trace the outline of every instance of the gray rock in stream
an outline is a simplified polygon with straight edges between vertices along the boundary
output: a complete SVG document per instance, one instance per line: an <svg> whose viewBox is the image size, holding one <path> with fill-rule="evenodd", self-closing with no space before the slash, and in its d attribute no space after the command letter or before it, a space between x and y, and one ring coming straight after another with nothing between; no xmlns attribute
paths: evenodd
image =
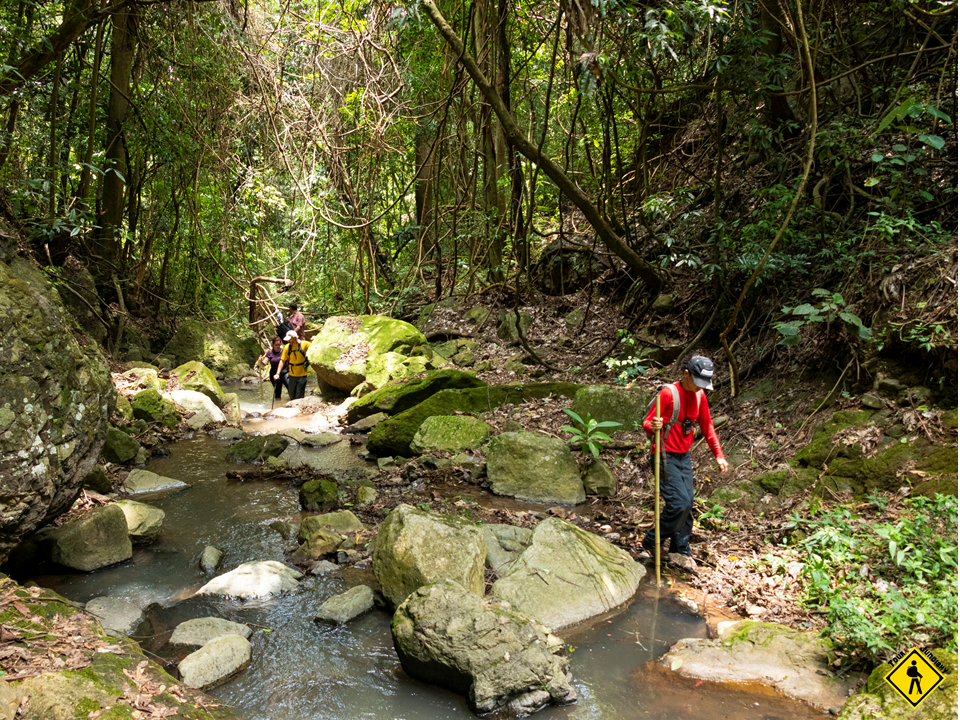
<svg viewBox="0 0 960 720"><path fill-rule="evenodd" d="M133 543L139 545L155 542L158 538L162 528L165 515L164 511L150 505L130 500L121 500L116 503L124 513L127 523L129 536Z"/></svg>
<svg viewBox="0 0 960 720"><path fill-rule="evenodd" d="M50 549L50 558L56 563L82 571L91 571L127 560L132 557L132 545L128 532L127 521L123 512L115 503L94 509L82 517L48 532L44 541Z"/></svg>
<svg viewBox="0 0 960 720"><path fill-rule="evenodd" d="M97 618L106 633L114 637L125 637L138 625L142 618L142 610L138 605L123 598L104 596L91 599L85 607L87 613Z"/></svg>
<svg viewBox="0 0 960 720"><path fill-rule="evenodd" d="M131 471L124 482L124 487L130 494L170 492L178 491L189 487L184 482L141 469L136 469Z"/></svg>
<svg viewBox="0 0 960 720"><path fill-rule="evenodd" d="M249 626L220 618L212 617L205 617L186 621L178 625L169 639L170 645L203 646L220 637L227 635L238 635L248 640L253 632Z"/></svg>
<svg viewBox="0 0 960 720"><path fill-rule="evenodd" d="M245 668L251 660L252 649L249 641L240 635L231 634L219 637L209 642L201 648L183 659L178 666L182 682L189 687L197 689L205 689L215 686Z"/></svg>
<svg viewBox="0 0 960 720"><path fill-rule="evenodd" d="M403 668L410 676L451 689L467 696L471 708L479 715L505 707L519 715L535 712L551 701L560 706L577 700L564 643L536 621L495 600L481 598L449 579L417 590L397 609L392 624L394 643Z"/></svg>
<svg viewBox="0 0 960 720"><path fill-rule="evenodd" d="M219 567L223 558L223 553L218 549L212 546L206 546L203 552L199 563L202 570L209 573L216 571Z"/></svg>
<svg viewBox="0 0 960 720"><path fill-rule="evenodd" d="M644 568L627 553L609 542L558 518L550 518L543 521L534 529L531 544L492 586L491 595L508 602L519 611L537 620L554 632L615 608L631 599L645 574Z"/></svg>
<svg viewBox="0 0 960 720"><path fill-rule="evenodd" d="M371 610L374 606L374 594L372 589L365 585L359 585L343 593L332 597L321 605L314 620L316 621L343 624Z"/></svg>

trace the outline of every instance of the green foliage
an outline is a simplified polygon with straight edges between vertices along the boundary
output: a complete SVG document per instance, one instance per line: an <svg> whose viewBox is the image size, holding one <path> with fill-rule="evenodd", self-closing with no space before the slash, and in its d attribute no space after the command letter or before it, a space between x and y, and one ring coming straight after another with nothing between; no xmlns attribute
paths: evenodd
<svg viewBox="0 0 960 720"><path fill-rule="evenodd" d="M933 501L921 496L903 500L903 513L894 520L887 519L886 500L874 498L873 506L881 508L878 518L860 519L851 505L812 510L810 519L795 514L790 525L813 531L796 548L798 559L803 560L803 603L825 614L827 625L823 632L852 663L872 666L888 659L900 649L915 644L940 647L957 652L958 552L957 497L937 495Z"/></svg>
<svg viewBox="0 0 960 720"><path fill-rule="evenodd" d="M564 408L564 412L576 423L578 427L564 426L560 430L572 434L569 442L580 443L581 451L585 454L589 452L594 458L598 458L601 448L600 441L609 441L613 439L602 430L608 428L620 427L621 423L613 421L598 422L591 417L589 413L583 418L570 409Z"/></svg>
<svg viewBox="0 0 960 720"><path fill-rule="evenodd" d="M823 298L818 304L803 303L794 307L782 307L783 314L798 316L803 319L792 320L776 323L773 327L785 337L777 344L784 345L797 345L800 341L800 333L804 326L820 323L830 326L837 320L841 321L848 330L857 337L867 339L872 337L872 330L863 325L859 317L850 310L842 295L820 288L812 291L813 296Z"/></svg>
<svg viewBox="0 0 960 720"><path fill-rule="evenodd" d="M620 371L615 379L616 384L624 385L647 372L648 366L636 356L639 349L636 339L623 329L618 329L617 334L621 341L621 356L617 358L607 357L603 362L608 369Z"/></svg>

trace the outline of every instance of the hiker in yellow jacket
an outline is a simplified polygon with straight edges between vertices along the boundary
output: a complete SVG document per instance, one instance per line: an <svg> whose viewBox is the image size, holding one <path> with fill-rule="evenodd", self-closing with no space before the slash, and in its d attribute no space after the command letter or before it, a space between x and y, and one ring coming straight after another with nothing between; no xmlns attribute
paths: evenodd
<svg viewBox="0 0 960 720"><path fill-rule="evenodd" d="M310 346L310 342L301 343L296 330L290 330L284 338L286 343L283 349L277 372L273 377L277 381L286 366L288 374L288 393L291 400L299 399L304 397L307 377L307 363L306 352Z"/></svg>

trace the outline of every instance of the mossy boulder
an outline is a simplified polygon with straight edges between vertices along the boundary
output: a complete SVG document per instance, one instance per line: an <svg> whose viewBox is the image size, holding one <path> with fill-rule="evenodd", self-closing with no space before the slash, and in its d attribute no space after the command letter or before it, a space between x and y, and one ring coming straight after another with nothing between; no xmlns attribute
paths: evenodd
<svg viewBox="0 0 960 720"><path fill-rule="evenodd" d="M87 572L118 563L132 557L132 546L124 513L118 505L112 504L96 508L81 517L51 531L45 537L51 559L56 563L75 569Z"/></svg>
<svg viewBox="0 0 960 720"><path fill-rule="evenodd" d="M299 492L299 499L301 507L307 511L318 512L335 509L339 504L339 487L335 482L329 479L315 479L304 483Z"/></svg>
<svg viewBox="0 0 960 720"><path fill-rule="evenodd" d="M737 482L719 487L713 490L709 497L711 502L720 504L724 506L735 505L742 508L750 508L762 498L766 491L754 481L749 479L744 479Z"/></svg>
<svg viewBox="0 0 960 720"><path fill-rule="evenodd" d="M133 544L139 545L150 544L157 540L162 529L165 514L163 510L147 504L126 499L116 502L126 518L128 533Z"/></svg>
<svg viewBox="0 0 960 720"><path fill-rule="evenodd" d="M617 479L607 465L599 459L590 458L582 468L582 481L586 494L604 497L610 497L617 493Z"/></svg>
<svg viewBox="0 0 960 720"><path fill-rule="evenodd" d="M96 465L87 476L83 483L83 488L102 494L106 494L112 491L112 482L101 465Z"/></svg>
<svg viewBox="0 0 960 720"><path fill-rule="evenodd" d="M126 433L114 427L110 427L107 432L106 438L102 448L102 455L107 462L122 464L127 463L135 459L140 448L140 444Z"/></svg>
<svg viewBox="0 0 960 720"><path fill-rule="evenodd" d="M532 619L503 604L485 600L451 580L447 579L416 590L397 610L391 626L396 650L405 672L425 682L435 683L466 696L470 707L480 716L508 706L512 714L523 716L536 711L549 702L564 706L576 700L565 644Z"/></svg>
<svg viewBox="0 0 960 720"><path fill-rule="evenodd" d="M348 509L335 512L322 514L307 517L302 521L298 531L299 539L306 540L323 528L343 536L361 531L365 528L358 518Z"/></svg>
<svg viewBox="0 0 960 720"><path fill-rule="evenodd" d="M487 454L487 471L492 492L534 502L572 504L577 504L585 501L585 492L578 466L567 444L560 440L540 433L530 432L501 433L492 439Z"/></svg>
<svg viewBox="0 0 960 720"><path fill-rule="evenodd" d="M844 429L859 425L867 425L873 413L869 410L861 411L852 411L848 410L838 412L833 415L830 421L821 426L816 432L812 441L798 452L795 459L800 465L819 468L830 459L848 454L847 447L837 443L835 436Z"/></svg>
<svg viewBox="0 0 960 720"><path fill-rule="evenodd" d="M163 356L173 356L181 364L191 361L197 361L216 371L223 372L239 363L252 365L260 355L260 346L253 336L239 336L228 323L208 322L187 318L179 327L175 335L164 349Z"/></svg>
<svg viewBox="0 0 960 720"><path fill-rule="evenodd" d="M499 321L497 328L497 336L502 340L510 344L515 344L519 342L520 333L526 338L533 323L533 316L527 311L521 308L518 313L512 310L501 310L498 317Z"/></svg>
<svg viewBox="0 0 960 720"><path fill-rule="evenodd" d="M381 526L373 547L373 568L384 595L392 605L398 606L413 592L423 586L447 579L453 580L470 592L482 597L484 589L484 563L486 552L482 531L474 524L460 517L421 511L402 503L391 511Z"/></svg>
<svg viewBox="0 0 960 720"><path fill-rule="evenodd" d="M411 450L418 454L437 451L455 453L478 447L486 441L490 434L490 426L481 420L470 416L435 416L426 419L420 426L411 443Z"/></svg>
<svg viewBox="0 0 960 720"><path fill-rule="evenodd" d="M603 385L593 385L579 389L570 408L582 418L586 419L587 415L598 422L611 421L620 423L622 427L611 429L616 432L633 431L635 423L641 424L652 395L645 391L636 389L619 388Z"/></svg>
<svg viewBox="0 0 960 720"><path fill-rule="evenodd" d="M290 560L295 564L305 564L313 560L317 560L327 555L334 553L344 540L341 535L326 527L318 527L306 538L292 555Z"/></svg>
<svg viewBox="0 0 960 720"><path fill-rule="evenodd" d="M239 395L236 393L224 393L224 402L222 408L227 423L234 426L239 426L243 418L243 412L240 405Z"/></svg>
<svg viewBox="0 0 960 720"><path fill-rule="evenodd" d="M553 632L613 609L632 598L645 574L644 568L625 551L616 547L606 540L557 518L547 518L535 528L529 545L494 584L490 596L509 602L512 607L543 624Z"/></svg>
<svg viewBox="0 0 960 720"><path fill-rule="evenodd" d="M409 376L425 370L426 359L421 356L410 357L394 351L404 346L408 349L426 343L426 339L420 331L408 323L379 315L366 315L358 317L340 316L328 318L308 349L308 357L319 379L330 386L347 393L366 380L379 387L396 378Z"/></svg>
<svg viewBox="0 0 960 720"><path fill-rule="evenodd" d="M231 446L227 451L226 458L229 461L248 463L262 461L270 457L279 457L291 442L287 437L275 434L265 436L257 436L242 440Z"/></svg>
<svg viewBox="0 0 960 720"><path fill-rule="evenodd" d="M133 409L129 400L123 395L118 393L117 396L116 407L116 411L124 420L128 422L134 419Z"/></svg>
<svg viewBox="0 0 960 720"><path fill-rule="evenodd" d="M552 396L563 396L572 398L582 386L571 383L544 383L540 384L517 384L483 387L461 390L442 390L420 403L381 422L371 431L367 446L370 452L378 456L399 456L408 457L412 454L410 445L418 429L428 417L451 415L458 413L477 414L487 412L506 403L518 404L530 399L540 399Z"/></svg>
<svg viewBox="0 0 960 720"><path fill-rule="evenodd" d="M754 478L753 482L766 492L772 494L777 495L790 478L792 474L790 470L778 470L762 474Z"/></svg>
<svg viewBox="0 0 960 720"><path fill-rule="evenodd" d="M8 264L0 260L0 493L4 496L0 535L0 562L4 561L21 540L43 522L68 510L86 476L96 463L115 405L116 393L107 366L94 343L81 348L56 289L30 261L14 259Z"/></svg>
<svg viewBox="0 0 960 720"><path fill-rule="evenodd" d="M212 400L218 408L222 408L224 404L224 395L214 373L202 363L197 361L190 361L181 365L171 372L176 376L183 389L202 393Z"/></svg>
<svg viewBox="0 0 960 720"><path fill-rule="evenodd" d="M158 390L151 388L137 393L131 405L133 414L135 418L159 424L168 428L176 428L180 420L180 415L174 403L160 395Z"/></svg>
<svg viewBox="0 0 960 720"><path fill-rule="evenodd" d="M165 389L166 381L159 378L159 374L157 368L150 366L148 367L136 367L127 369L123 374L124 379L133 381L141 385L146 389L153 388L161 391Z"/></svg>
<svg viewBox="0 0 960 720"><path fill-rule="evenodd" d="M442 390L485 387L486 383L476 377L471 373L453 369L444 369L429 372L422 377L394 381L365 396L350 406L347 413L348 423L354 423L365 417L381 412L394 415L409 409L429 398Z"/></svg>

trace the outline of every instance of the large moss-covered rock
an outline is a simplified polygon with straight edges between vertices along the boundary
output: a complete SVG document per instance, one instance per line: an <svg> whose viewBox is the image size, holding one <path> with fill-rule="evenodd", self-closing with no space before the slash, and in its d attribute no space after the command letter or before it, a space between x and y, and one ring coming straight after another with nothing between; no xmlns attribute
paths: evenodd
<svg viewBox="0 0 960 720"><path fill-rule="evenodd" d="M72 332L58 293L32 264L17 258L9 264L0 261L0 562L6 558L21 539L41 524L68 509L85 477L95 464L106 435L116 396L109 372L94 344L83 349Z"/></svg>
<svg viewBox="0 0 960 720"><path fill-rule="evenodd" d="M493 600L485 600L450 579L418 589L396 611L392 624L394 643L403 668L410 675L423 681L437 684L467 696L471 708L478 714L485 714L507 705L514 715L524 715L536 711L551 701L560 705L572 703L576 698L564 643L535 621Z"/></svg>
<svg viewBox="0 0 960 720"><path fill-rule="evenodd" d="M393 381L366 395L351 405L347 412L347 422L356 423L361 419L381 412L390 415L395 415L411 408L442 390L484 387L487 384L470 373L452 369L445 369L429 372L423 377Z"/></svg>
<svg viewBox="0 0 960 720"><path fill-rule="evenodd" d="M315 479L307 482L300 488L299 495L300 506L305 510L315 512L334 509L339 505L339 486L330 479Z"/></svg>
<svg viewBox="0 0 960 720"><path fill-rule="evenodd" d="M700 638L680 640L659 660L659 664L685 677L724 683L753 683L771 686L788 697L805 702L836 714L857 682L855 678L840 679L831 674L832 650L829 642L819 639L815 631L801 632L782 625L749 621L721 624L719 638L713 640Z"/></svg>
<svg viewBox="0 0 960 720"><path fill-rule="evenodd" d="M218 408L222 408L224 403L224 395L216 378L212 371L202 363L197 361L190 361L181 365L171 372L176 376L183 389L202 393L212 400Z"/></svg>
<svg viewBox="0 0 960 720"><path fill-rule="evenodd" d="M651 397L645 390L620 388L603 385L592 385L580 389L574 398L571 409L582 418L586 419L587 415L598 422L611 421L621 423L621 428L613 428L615 432L632 431L635 423L641 424Z"/></svg>
<svg viewBox="0 0 960 720"><path fill-rule="evenodd" d="M511 344L515 344L519 342L520 331L526 338L533 323L533 319L529 312L523 309L519 309L519 316L514 310L500 310L499 317L499 323L497 329L497 336L501 339Z"/></svg>
<svg viewBox="0 0 960 720"><path fill-rule="evenodd" d="M3 617L4 627L23 628L28 636L45 633L53 637L61 636L65 629L69 629L72 641L53 644L49 650L50 662L42 674L19 681L7 674L3 687L29 699L20 709L17 720L71 720L98 716L102 720L121 720L135 717L134 703L141 699L131 678L159 692L151 695L150 707L168 709L164 716L173 720L238 720L231 710L196 691L182 685L142 652L138 644L130 639L110 637L95 620L52 591L20 588L9 580L3 580L3 593L13 590L12 598L28 608L29 618L11 609Z"/></svg>
<svg viewBox="0 0 960 720"><path fill-rule="evenodd" d="M510 432L499 435L491 440L487 456L487 469L491 490L498 495L506 495L535 502L573 504L585 501L585 492L578 466L568 446L563 441L540 433L526 432Z"/></svg>
<svg viewBox="0 0 960 720"><path fill-rule="evenodd" d="M511 606L540 622L554 632L615 608L631 599L645 574L644 568L627 553L605 540L557 518L547 518L535 528L529 546L492 586L491 595L510 602Z"/></svg>
<svg viewBox="0 0 960 720"><path fill-rule="evenodd" d="M424 512L402 503L391 512L381 526L373 548L373 568L384 595L394 606L400 605L416 588L445 579L452 579L469 591L482 596L484 588L484 561L486 552L482 531L475 525L457 516Z"/></svg>
<svg viewBox="0 0 960 720"><path fill-rule="evenodd" d="M102 452L103 456L107 462L122 464L133 461L136 457L140 449L140 445L136 440L120 430L111 426L107 431L105 441L102 448Z"/></svg>
<svg viewBox="0 0 960 720"><path fill-rule="evenodd" d="M240 337L227 323L209 322L191 319L182 322L175 335L164 349L163 356L174 356L180 364L190 361L197 361L214 370L223 372L239 363L252 366L260 354L259 344L253 336Z"/></svg>
<svg viewBox="0 0 960 720"><path fill-rule="evenodd" d="M540 384L517 384L474 388L462 390L442 390L415 406L381 422L371 431L367 447L370 452L379 456L409 456L411 452L410 444L422 424L428 417L448 415L459 413L483 413L507 403L518 404L530 399L557 396L573 397L582 386L571 383L544 383Z"/></svg>
<svg viewBox="0 0 960 720"><path fill-rule="evenodd" d="M179 423L180 415L173 402L161 396L158 390L152 388L138 392L131 404L134 417L149 422L158 423L168 428L175 428Z"/></svg>
<svg viewBox="0 0 960 720"><path fill-rule="evenodd" d="M884 663L875 668L869 678L864 692L850 697L844 704L837 720L953 720L958 717L958 666L957 655L935 648L932 653L936 659L947 671L941 684L915 709L884 679L893 668L892 663Z"/></svg>
<svg viewBox="0 0 960 720"><path fill-rule="evenodd" d="M349 510L340 511L311 516L303 519L298 530L298 537L302 540L306 540L322 528L344 536L364 530L364 526L356 516Z"/></svg>
<svg viewBox="0 0 960 720"><path fill-rule="evenodd" d="M114 504L96 508L80 518L50 531L45 538L52 560L62 565L84 571L91 571L121 562L132 557L132 545L128 532L127 520L121 508Z"/></svg>
<svg viewBox="0 0 960 720"><path fill-rule="evenodd" d="M320 380L346 393L366 380L378 387L393 379L412 375L425 370L425 360L421 357L410 358L397 351L404 346L408 349L427 342L422 333L409 323L377 315L366 315L357 317L338 316L329 318L308 349L308 357Z"/></svg>
<svg viewBox="0 0 960 720"><path fill-rule="evenodd" d="M849 455L848 447L835 440L837 433L856 425L867 425L872 414L872 411L841 411L834 414L830 420L818 429L812 441L798 452L795 459L800 465L814 467L819 469L823 464L836 457Z"/></svg>
<svg viewBox="0 0 960 720"><path fill-rule="evenodd" d="M291 442L288 437L277 434L262 436L256 436L240 441L229 448L226 455L227 461L251 463L263 461L270 457L279 457Z"/></svg>
<svg viewBox="0 0 960 720"><path fill-rule="evenodd" d="M411 450L419 454L436 451L457 453L464 450L476 448L486 441L490 434L490 426L481 420L470 416L435 416L426 419L420 426L411 443Z"/></svg>

